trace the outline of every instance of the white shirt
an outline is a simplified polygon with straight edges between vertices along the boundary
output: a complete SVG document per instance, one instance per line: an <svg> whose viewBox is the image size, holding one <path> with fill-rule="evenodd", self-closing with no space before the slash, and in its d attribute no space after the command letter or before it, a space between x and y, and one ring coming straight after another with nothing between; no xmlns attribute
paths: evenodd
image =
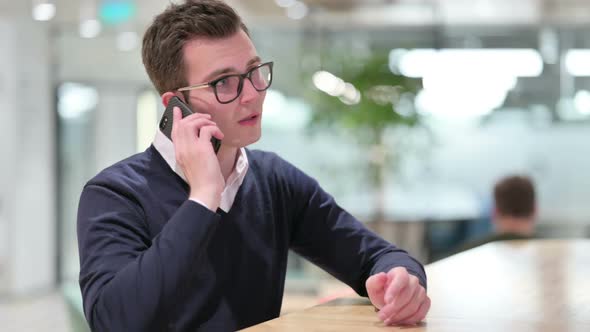
<svg viewBox="0 0 590 332"><path fill-rule="evenodd" d="M246 152L244 148L239 148L239 155L234 169L228 178L224 189L221 195L221 199L219 208L227 213L231 209L237 193L244 179L249 167L249 163L247 157ZM157 130L153 143L153 145L174 172L177 174L186 182L186 178L180 167L176 162L174 147L172 141L159 130ZM196 199L191 199L194 201L212 210L212 209L202 202Z"/></svg>

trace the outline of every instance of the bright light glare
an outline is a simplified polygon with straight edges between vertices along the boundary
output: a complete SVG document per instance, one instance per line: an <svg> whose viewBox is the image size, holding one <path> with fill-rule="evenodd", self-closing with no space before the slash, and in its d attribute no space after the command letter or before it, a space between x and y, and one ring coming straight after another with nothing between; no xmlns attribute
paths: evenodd
<svg viewBox="0 0 590 332"><path fill-rule="evenodd" d="M59 87L58 96L59 94L58 112L61 117L67 119L72 119L80 117L93 109L97 106L99 97L96 89L92 87L75 83L64 83Z"/></svg>
<svg viewBox="0 0 590 332"><path fill-rule="evenodd" d="M56 6L52 3L42 3L34 6L32 10L32 15L35 20L40 21L48 21L52 19L55 15L56 11Z"/></svg>
<svg viewBox="0 0 590 332"><path fill-rule="evenodd" d="M581 90L576 93L576 94L574 98L574 104L577 111L582 115L590 115L590 92L586 90Z"/></svg>
<svg viewBox="0 0 590 332"><path fill-rule="evenodd" d="M543 61L541 56L537 50L531 49L443 49L439 51L432 49L414 49L404 53L400 53L401 58L395 59L398 63L399 69L402 74L409 77L423 77L427 75L438 68L448 68L455 71L476 72L481 72L481 70L491 70L495 72L518 77L536 77L540 76L543 70Z"/></svg>
<svg viewBox="0 0 590 332"><path fill-rule="evenodd" d="M450 92L453 91L458 91L462 93L467 93L484 90L484 91L497 90L507 91L513 89L517 82L517 78L513 76L501 75L493 72L483 73L480 75L474 75L468 72L459 71L455 72L441 67L437 72L430 74L423 78L423 85L425 89Z"/></svg>
<svg viewBox="0 0 590 332"><path fill-rule="evenodd" d="M90 20L86 20L82 22L81 23L79 29L80 36L84 38L94 38L98 36L102 28L102 27L99 21L92 19Z"/></svg>
<svg viewBox="0 0 590 332"><path fill-rule="evenodd" d="M288 17L294 20L299 20L303 18L307 15L309 10L308 6L305 3L298 1L286 9Z"/></svg>
<svg viewBox="0 0 590 332"><path fill-rule="evenodd" d="M298 0L275 0L276 4L281 7L286 8L293 6L297 1Z"/></svg>
<svg viewBox="0 0 590 332"><path fill-rule="evenodd" d="M575 76L590 76L590 49L571 49L566 52L564 61L567 70L570 75Z"/></svg>
<svg viewBox="0 0 590 332"><path fill-rule="evenodd" d="M156 133L158 120L157 118L158 106L158 97L154 92L148 91L144 91L139 97L137 101L136 118L136 148L137 152L145 150L151 143Z"/></svg>
<svg viewBox="0 0 590 332"><path fill-rule="evenodd" d="M454 72L447 68L441 68L436 72L431 74L423 79L424 90L420 92L416 99L416 107L420 113L441 116L456 117L482 116L488 114L503 104L507 94L516 84L518 78L491 72L484 73Z"/></svg>
<svg viewBox="0 0 590 332"><path fill-rule="evenodd" d="M345 87L339 99L345 104L350 105L354 105L360 103L361 99L361 93L350 83L345 83Z"/></svg>
<svg viewBox="0 0 590 332"><path fill-rule="evenodd" d="M326 71L319 71L314 74L312 78L314 85L320 90L332 96L337 96L343 93L346 87L344 81L338 77Z"/></svg>
<svg viewBox="0 0 590 332"><path fill-rule="evenodd" d="M318 71L313 75L312 79L315 86L320 90L332 96L338 97L344 104L351 105L358 104L361 100L361 94L352 83L345 82L340 78L326 71Z"/></svg>
<svg viewBox="0 0 590 332"><path fill-rule="evenodd" d="M435 115L464 117L469 116L480 116L490 113L494 109L502 106L508 92L515 87L518 77L539 77L543 71L543 60L539 52L534 49L427 49L401 50L395 49L390 52L390 67L393 73L398 72L408 77L423 78L424 90L417 96L416 103L417 108L420 112Z"/></svg>
<svg viewBox="0 0 590 332"><path fill-rule="evenodd" d="M422 90L418 94L415 101L417 109L421 114L434 116L459 118L476 117L482 116L488 114L498 107L501 106L506 96L506 92L496 91L485 91L477 93L470 93L449 95L441 91Z"/></svg>

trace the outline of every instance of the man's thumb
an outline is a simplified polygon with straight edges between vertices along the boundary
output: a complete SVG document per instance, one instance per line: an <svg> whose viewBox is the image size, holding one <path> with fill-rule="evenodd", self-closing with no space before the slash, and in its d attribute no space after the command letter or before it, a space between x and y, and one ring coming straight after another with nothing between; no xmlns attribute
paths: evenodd
<svg viewBox="0 0 590 332"><path fill-rule="evenodd" d="M385 289L385 285L387 281L387 275L383 272L382 272L368 278L366 282L366 287L369 298L377 308L381 308L384 304L384 300L383 298Z"/></svg>

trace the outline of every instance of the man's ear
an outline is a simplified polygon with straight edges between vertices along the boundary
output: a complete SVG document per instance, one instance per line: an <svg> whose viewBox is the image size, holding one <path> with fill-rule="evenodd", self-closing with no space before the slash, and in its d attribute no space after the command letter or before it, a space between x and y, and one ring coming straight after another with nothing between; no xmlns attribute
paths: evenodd
<svg viewBox="0 0 590 332"><path fill-rule="evenodd" d="M492 209L491 214L491 218L492 224L494 224L496 223L499 216L499 212L497 208L497 207L494 206Z"/></svg>
<svg viewBox="0 0 590 332"><path fill-rule="evenodd" d="M173 92L166 92L161 96L162 100L162 105L163 103L164 107L168 107L167 106L171 98L175 96L175 93Z"/></svg>

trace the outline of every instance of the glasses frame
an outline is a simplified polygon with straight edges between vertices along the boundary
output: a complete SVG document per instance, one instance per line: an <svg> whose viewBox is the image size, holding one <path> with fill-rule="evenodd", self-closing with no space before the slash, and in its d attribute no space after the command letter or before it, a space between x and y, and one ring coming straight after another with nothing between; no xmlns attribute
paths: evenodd
<svg viewBox="0 0 590 332"><path fill-rule="evenodd" d="M201 89L211 87L218 102L222 104L227 104L232 102L240 96L243 89L244 82L245 78L249 80L256 91L261 92L267 90L271 86L273 78L273 69L274 61L264 63L260 64L252 68L243 74L236 74L226 75L211 81L203 83L196 84L184 87L177 89L178 92L187 92L193 90ZM238 77L239 79L237 93L235 97L228 101L221 101L218 96L216 84L220 81L228 78L229 77ZM251 80L251 76L253 72L264 66L268 66L270 69L270 79L266 88L262 89L258 89ZM183 93L188 100L188 93Z"/></svg>

